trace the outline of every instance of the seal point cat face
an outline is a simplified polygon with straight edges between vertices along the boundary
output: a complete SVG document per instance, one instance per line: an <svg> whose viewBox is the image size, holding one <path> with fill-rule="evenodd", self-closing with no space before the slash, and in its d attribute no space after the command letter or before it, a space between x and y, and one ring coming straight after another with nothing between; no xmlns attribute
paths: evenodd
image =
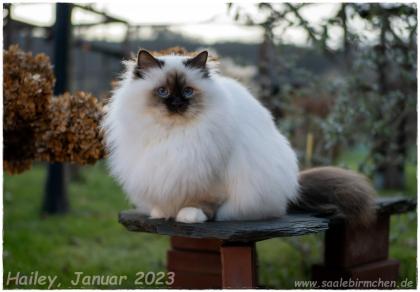
<svg viewBox="0 0 420 292"><path fill-rule="evenodd" d="M202 110L204 101L203 90L201 85L203 80L211 79L210 72L207 66L208 52L204 51L193 57L177 56L171 56L155 57L146 50L139 50L137 57L136 67L134 67L133 76L134 81L141 80L149 84L149 91L147 95L148 100L147 104L151 112L167 117L182 116L187 119L195 116Z"/></svg>

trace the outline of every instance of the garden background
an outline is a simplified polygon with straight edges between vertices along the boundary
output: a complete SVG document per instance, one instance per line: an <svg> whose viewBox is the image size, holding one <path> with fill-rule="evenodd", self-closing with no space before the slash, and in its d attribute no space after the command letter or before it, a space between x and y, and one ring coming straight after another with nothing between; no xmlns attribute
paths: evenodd
<svg viewBox="0 0 420 292"><path fill-rule="evenodd" d="M82 91L89 92L100 101L106 100L122 68L121 61L142 48L157 50L178 46L194 51L205 46L220 57L221 72L241 80L272 111L278 126L288 137L298 153L301 169L319 165L337 165L362 172L370 178L382 196L397 195L417 197L417 9L415 4L292 4L222 4L190 5L185 13L197 12L191 21L159 14L157 5L128 4L119 8L111 4L74 5L68 4L3 4L4 49L17 43L23 51L47 54L56 69L61 66L55 62L58 35L66 36L67 56L65 80L63 91L57 93ZM169 237L127 232L117 221L118 211L130 208L121 190L108 174L103 159L92 165L82 166L34 161L31 168L14 175L4 174L4 216L3 279L5 288L16 287L6 283L8 274L38 272L42 274L57 275L63 283L63 288L71 287L70 281L78 270L90 275L128 275L130 279L122 288L134 288L135 274L140 271L164 271ZM309 279L310 265L322 260L322 234L293 238L268 240L257 244L261 284L270 288L293 287L295 280ZM390 257L401 261L400 280L407 278L416 282L417 216L411 213L392 217ZM66 10L70 27L60 26L54 16ZM134 17L127 11L141 8L145 11ZM28 286L24 288L45 288L45 286ZM58 192L61 200L52 199Z"/></svg>

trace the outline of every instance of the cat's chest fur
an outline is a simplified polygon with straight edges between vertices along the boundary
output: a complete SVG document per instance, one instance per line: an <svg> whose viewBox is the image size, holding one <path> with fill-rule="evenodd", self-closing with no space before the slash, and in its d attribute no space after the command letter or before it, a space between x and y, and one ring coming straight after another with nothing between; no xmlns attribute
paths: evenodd
<svg viewBox="0 0 420 292"><path fill-rule="evenodd" d="M222 130L217 119L213 122L207 123L198 123L180 127L174 126L163 126L157 123L145 124L138 120L133 129L121 128L119 137L120 141L113 154L114 159L119 165L124 178L124 186L129 196L143 199L143 203L148 201L152 205L156 204L165 206L167 201L172 201L166 213L174 212L187 202L190 206L204 201L210 203L217 203L224 200L223 179L226 166L232 146L229 136Z"/></svg>

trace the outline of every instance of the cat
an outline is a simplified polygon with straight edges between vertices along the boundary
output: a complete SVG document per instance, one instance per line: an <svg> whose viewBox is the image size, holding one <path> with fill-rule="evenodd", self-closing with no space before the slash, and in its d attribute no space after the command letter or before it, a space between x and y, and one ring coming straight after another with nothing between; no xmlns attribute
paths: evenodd
<svg viewBox="0 0 420 292"><path fill-rule="evenodd" d="M109 155L108 163L111 174L115 177L137 209L152 218L174 219L179 222L190 223L200 223L209 220L255 220L281 217L291 210L300 209L329 213L357 223L366 224L374 219L374 190L363 176L350 171L333 167L322 167L299 173L298 160L288 140L278 130L269 111L238 82L218 73L216 62L209 60L207 50L192 56L175 55L155 56L145 50L139 50L136 60L126 61L126 71L119 86L113 93L102 123L106 145Z"/></svg>

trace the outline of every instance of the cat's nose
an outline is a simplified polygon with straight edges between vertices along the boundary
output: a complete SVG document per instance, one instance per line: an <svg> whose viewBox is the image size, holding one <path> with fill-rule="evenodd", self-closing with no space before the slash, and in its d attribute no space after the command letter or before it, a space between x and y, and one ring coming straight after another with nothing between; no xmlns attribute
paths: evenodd
<svg viewBox="0 0 420 292"><path fill-rule="evenodd" d="M170 99L170 101L171 105L176 106L184 106L188 101L180 97L176 97L176 96Z"/></svg>
<svg viewBox="0 0 420 292"><path fill-rule="evenodd" d="M174 106L181 106L185 105L185 102L181 100L175 100L170 103Z"/></svg>
<svg viewBox="0 0 420 292"><path fill-rule="evenodd" d="M173 98L169 100L168 101L167 106L169 111L174 112L179 112L177 113L183 112L187 109L188 105L188 100L187 100L180 98Z"/></svg>

